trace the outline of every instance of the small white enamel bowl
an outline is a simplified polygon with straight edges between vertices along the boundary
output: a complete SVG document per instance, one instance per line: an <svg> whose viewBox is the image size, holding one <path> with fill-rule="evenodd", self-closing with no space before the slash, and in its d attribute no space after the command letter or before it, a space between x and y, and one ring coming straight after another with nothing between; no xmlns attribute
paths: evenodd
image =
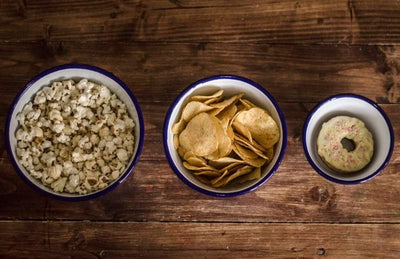
<svg viewBox="0 0 400 259"><path fill-rule="evenodd" d="M331 181L341 184L356 184L364 182L378 175L388 164L392 154L394 145L394 136L392 127L389 119L383 110L374 102L362 96L351 94L341 94L339 95L331 96L320 103L311 111L304 125L303 132L303 146L306 157L313 168L322 176ZM338 115L343 115L355 117L363 121L372 134L374 142L374 153L370 163L365 167L357 172L349 174L338 173L328 167L322 160L318 154L317 149L317 138L323 123Z"/></svg>
<svg viewBox="0 0 400 259"><path fill-rule="evenodd" d="M10 108L6 124L6 144L9 156L14 167L18 174L32 187L50 197L70 201L77 201L90 199L98 197L110 191L123 182L132 171L134 166L138 160L142 149L144 136L144 124L141 110L137 101L129 88L119 79L111 73L99 68L93 66L80 64L68 64L52 68L39 74L30 81L15 98ZM90 81L105 84L114 93L118 96L121 101L125 103L129 114L135 123L134 138L135 138L134 153L127 166L127 169L117 179L104 189L84 195L72 194L55 192L51 189L45 186L39 181L33 178L29 173L19 162L16 155L16 148L17 142L15 137L15 133L18 126L18 122L16 116L41 88L50 84L54 81L72 79L76 82L86 77Z"/></svg>
<svg viewBox="0 0 400 259"><path fill-rule="evenodd" d="M207 195L222 197L231 197L243 194L254 190L263 184L272 176L279 166L283 158L286 147L287 139L287 133L285 120L282 112L274 98L262 87L254 82L242 77L229 75L220 75L203 79L192 84L180 94L170 108L165 119L163 137L165 153L170 164L173 170L182 181L193 189ZM224 89L224 96L229 96L243 92L245 93L245 97L258 106L267 110L277 123L280 129L280 139L276 146L274 158L267 166L263 167L261 178L238 185L234 185L221 188L213 188L197 180L190 171L183 167L183 162L174 147L173 140L173 134L171 130L174 123L177 122L181 114L181 109L188 101L191 96L196 95L205 95L213 93L219 89Z"/></svg>

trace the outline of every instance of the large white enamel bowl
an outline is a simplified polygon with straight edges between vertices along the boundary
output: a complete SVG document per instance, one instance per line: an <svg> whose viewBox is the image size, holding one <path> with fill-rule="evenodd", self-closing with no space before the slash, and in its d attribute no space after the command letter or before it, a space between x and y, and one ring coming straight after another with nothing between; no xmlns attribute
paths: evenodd
<svg viewBox="0 0 400 259"><path fill-rule="evenodd" d="M287 131L284 116L278 104L271 95L263 87L252 81L243 77L228 75L219 75L200 80L194 83L187 88L179 95L170 108L168 112L165 120L163 138L165 152L168 160L173 170L182 181L193 189L202 193L213 196L224 197L230 197L240 195L256 189L268 180L278 168L283 158L285 152L287 140ZM229 96L243 92L245 93L245 97L258 106L267 110L279 126L280 132L280 140L276 145L275 154L272 160L267 166L263 167L261 178L238 185L234 185L221 188L213 188L197 180L187 169L183 167L183 163L173 145L173 134L171 130L174 123L177 122L181 114L181 109L188 101L191 96L196 95L205 95L214 93L218 89L224 89L224 95Z"/></svg>
<svg viewBox="0 0 400 259"><path fill-rule="evenodd" d="M136 99L131 91L121 80L111 73L94 66L79 64L68 64L55 67L41 73L28 82L19 94L15 98L10 108L6 124L6 144L10 159L17 173L32 187L50 197L64 200L75 201L86 200L100 196L112 190L125 180L132 171L134 166L138 160L142 149L144 136L144 123L140 107ZM77 81L83 78L85 78L97 83L103 83L125 103L127 108L128 112L136 124L134 132L135 141L134 148L134 154L130 160L126 170L117 179L104 189L85 195L71 194L54 192L53 190L45 186L39 181L33 178L23 166L18 161L16 154L16 148L17 142L15 137L15 133L18 126L18 122L16 116L41 88L50 84L55 81L70 79Z"/></svg>

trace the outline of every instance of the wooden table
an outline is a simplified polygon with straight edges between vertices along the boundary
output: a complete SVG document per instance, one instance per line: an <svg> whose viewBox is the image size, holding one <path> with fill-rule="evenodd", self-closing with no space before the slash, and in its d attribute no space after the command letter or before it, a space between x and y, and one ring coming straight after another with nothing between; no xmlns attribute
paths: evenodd
<svg viewBox="0 0 400 259"><path fill-rule="evenodd" d="M1 124L0 189L0 257L71 257L225 258L398 258L400 254L400 154L398 141L389 166L374 179L362 184L350 186L335 184L319 176L308 163L303 153L301 136L304 120L316 103L333 94L352 93L363 95L377 102L389 116L394 127L395 137L400 139L400 0L374 0L263 0L169 0L125 0L60 0L56 1L0 0L0 120ZM139 101L145 120L145 142L142 154L133 174L115 190L100 198L83 202L64 202L48 198L27 186L15 172L4 148L4 127L7 111L14 97L33 76L53 66L72 62L87 63L113 72L130 87ZM249 78L264 86L278 101L286 117L288 132L288 146L283 162L273 177L256 191L234 198L213 198L194 191L181 182L170 168L162 149L162 127L167 110L179 93L192 82L216 74L235 74Z"/></svg>

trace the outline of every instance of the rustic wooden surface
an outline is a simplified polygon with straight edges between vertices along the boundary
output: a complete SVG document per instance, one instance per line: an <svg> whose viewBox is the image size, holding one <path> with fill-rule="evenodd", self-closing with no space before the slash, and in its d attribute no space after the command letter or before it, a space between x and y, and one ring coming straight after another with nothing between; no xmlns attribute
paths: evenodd
<svg viewBox="0 0 400 259"><path fill-rule="evenodd" d="M303 154L301 135L304 119L318 101L337 93L357 93L376 101L387 113L394 127L396 141L400 136L400 0L309 0L305 1L245 0L150 0L146 1L132 0L56 1L0 0L0 169L0 257L61 257L230 258L398 258L400 254L400 183L399 176L400 154L398 140L389 166L379 176L368 182L353 186L343 186L326 181L311 168ZM12 167L4 148L4 125L8 109L14 97L33 76L53 66L72 62L87 63L109 70L119 77L132 89L142 108L145 121L146 137L142 155L134 171L123 184L105 196L85 202L63 202L45 197L25 184ZM288 143L286 155L276 174L264 185L252 193L229 199L208 197L192 190L180 181L170 168L162 149L162 128L166 111L178 94L189 84L201 78L216 74L235 74L250 78L262 85L277 99L286 117L288 129Z"/></svg>

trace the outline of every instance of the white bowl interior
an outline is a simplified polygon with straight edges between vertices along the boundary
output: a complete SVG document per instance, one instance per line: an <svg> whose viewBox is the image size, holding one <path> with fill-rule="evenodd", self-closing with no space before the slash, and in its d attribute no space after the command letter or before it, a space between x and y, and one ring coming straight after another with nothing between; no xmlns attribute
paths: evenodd
<svg viewBox="0 0 400 259"><path fill-rule="evenodd" d="M212 192L216 192L225 194L242 191L260 182L270 171L277 161L283 145L283 128L278 113L270 99L261 91L255 87L243 81L232 79L227 79L216 79L199 84L187 91L177 103L171 112L170 120L167 123L168 132L167 135L167 146L173 162L185 178L190 182L200 188ZM275 147L275 154L273 160L268 165L263 167L261 178L241 184L228 186L221 188L214 188L198 181L189 170L183 167L183 163L178 153L175 149L173 143L173 134L171 130L174 123L178 121L181 115L181 108L186 105L190 96L197 95L203 95L212 94L219 89L224 89L224 96L228 97L241 92L245 93L244 99L246 98L258 106L267 110L277 123L280 129L281 138Z"/></svg>
<svg viewBox="0 0 400 259"><path fill-rule="evenodd" d="M381 113L372 105L363 99L352 97L342 97L338 98L335 98L326 102L319 107L311 117L309 121L305 136L306 145L309 152L309 155L317 167L326 174L342 181L357 181L363 179L376 172L382 165L385 161L390 151L391 142L390 135L390 129ZM350 174L345 174L336 172L328 167L322 160L318 154L317 149L317 138L323 123L338 115L344 115L356 117L363 121L372 134L374 142L374 153L370 163L364 168L358 172Z"/></svg>
<svg viewBox="0 0 400 259"><path fill-rule="evenodd" d="M84 196L86 195L81 195L55 192L51 189L45 186L40 182L31 176L29 173L18 161L15 148L17 144L15 133L18 127L18 122L16 119L17 114L21 112L26 103L32 100L36 92L55 81L59 81L63 80L72 79L77 82L81 79L86 78L90 81L106 85L111 91L117 95L119 99L125 103L129 114L136 123L134 135L135 139L134 144L134 153L127 167L132 163L139 146L140 133L139 115L132 100L126 91L122 88L118 82L107 76L99 72L92 70L81 68L68 68L60 70L48 74L42 77L35 82L23 92L12 113L9 128L9 139L12 150L12 155L15 159L19 168L28 179L38 187L43 190L58 196L69 197ZM90 193L90 195L103 190L105 189Z"/></svg>

